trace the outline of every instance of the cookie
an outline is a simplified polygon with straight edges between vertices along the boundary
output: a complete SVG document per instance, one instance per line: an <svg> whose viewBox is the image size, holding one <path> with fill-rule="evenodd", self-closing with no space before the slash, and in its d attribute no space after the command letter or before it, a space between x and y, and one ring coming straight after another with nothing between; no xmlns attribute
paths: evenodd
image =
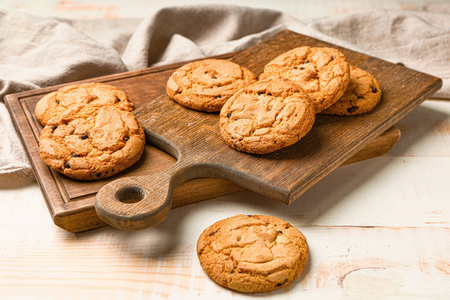
<svg viewBox="0 0 450 300"><path fill-rule="evenodd" d="M134 107L133 103L129 99L127 95L122 91L113 86L101 83L84 83L64 87L43 97L37 104L35 108L35 114L38 121L45 126L52 118L59 117L61 114L69 112L74 106L87 104L98 107L102 107L107 105L111 105L125 111L132 111Z"/></svg>
<svg viewBox="0 0 450 300"><path fill-rule="evenodd" d="M381 89L377 80L368 72L359 68L351 66L350 83L344 95L334 104L322 112L324 114L344 116L362 114L372 110L377 105L381 98Z"/></svg>
<svg viewBox="0 0 450 300"><path fill-rule="evenodd" d="M211 59L206 60L191 62L179 68L172 74L167 83L166 90L169 97L183 106L196 110L210 112L215 112L219 111L227 100L236 92L247 85L256 81L256 77L252 72L247 69L227 60Z"/></svg>
<svg viewBox="0 0 450 300"><path fill-rule="evenodd" d="M199 237L197 245L197 252L200 263L207 275L219 285L241 292L252 293L272 291L289 285L300 275L306 264L308 257L308 247L306 239L302 233L285 221L271 216L257 215L238 215L217 222L205 230Z"/></svg>
<svg viewBox="0 0 450 300"><path fill-rule="evenodd" d="M227 145L239 151L257 154L266 154L294 144L309 132L315 122L315 113L314 106L309 96L296 84L286 79L274 78L259 81L244 88L231 97L222 108L220 115L220 132Z"/></svg>
<svg viewBox="0 0 450 300"><path fill-rule="evenodd" d="M81 108L76 116L71 118L67 113L64 119L59 119L61 123L46 124L40 135L39 148L40 156L49 167L71 178L81 180L91 180L109 177L129 167L139 160L144 150L145 138L143 129L132 113L121 110L113 106L105 106L94 114L87 114L83 115L79 112L86 112Z"/></svg>
<svg viewBox="0 0 450 300"><path fill-rule="evenodd" d="M260 75L260 79L271 77L279 77L289 79L300 85L300 87L308 93L315 105L317 114L327 108L336 102L345 92L350 80L350 72L349 65L345 57L339 50L332 48L325 48L304 46L289 51L277 57L265 66L263 74Z"/></svg>

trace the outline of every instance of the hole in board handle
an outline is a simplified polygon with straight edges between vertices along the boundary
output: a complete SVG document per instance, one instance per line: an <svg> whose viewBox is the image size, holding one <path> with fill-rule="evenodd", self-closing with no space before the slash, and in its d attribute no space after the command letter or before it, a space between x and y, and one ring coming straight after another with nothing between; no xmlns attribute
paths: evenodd
<svg viewBox="0 0 450 300"><path fill-rule="evenodd" d="M118 190L115 195L116 199L121 202L126 203L135 203L140 201L144 199L145 197L145 191L142 187L136 186L127 186Z"/></svg>

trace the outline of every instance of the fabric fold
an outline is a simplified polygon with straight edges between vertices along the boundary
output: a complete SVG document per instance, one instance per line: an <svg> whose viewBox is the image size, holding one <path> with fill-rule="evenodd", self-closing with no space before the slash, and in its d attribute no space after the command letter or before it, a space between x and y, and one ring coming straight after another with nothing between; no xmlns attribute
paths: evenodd
<svg viewBox="0 0 450 300"><path fill-rule="evenodd" d="M44 18L18 12L0 10L0 99L7 94L121 72L205 57L245 49L283 30L287 29L396 63L401 62L407 67L443 78L443 87L435 96L450 99L450 2L428 5L417 11L404 11L371 10L344 15L305 21L295 19L286 14L277 11L237 6L219 5L201 5L168 7L149 12L145 19L99 20L71 20ZM33 177L31 169L4 103L0 101L0 173L15 173L29 178Z"/></svg>

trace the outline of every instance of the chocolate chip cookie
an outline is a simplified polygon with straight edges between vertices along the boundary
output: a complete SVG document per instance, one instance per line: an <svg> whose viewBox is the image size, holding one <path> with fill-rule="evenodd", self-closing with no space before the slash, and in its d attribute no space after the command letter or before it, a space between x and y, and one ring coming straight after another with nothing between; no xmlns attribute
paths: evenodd
<svg viewBox="0 0 450 300"><path fill-rule="evenodd" d="M100 108L107 105L115 106L119 109L126 111L132 111L134 107L133 103L129 100L128 96L124 92L113 86L101 83L85 83L81 84L71 85L62 88L43 97L36 105L35 112L36 117L41 124L45 126L53 118L58 117L62 114L66 113L70 114L70 110L74 109L74 106L82 105L85 109L89 107L85 104Z"/></svg>
<svg viewBox="0 0 450 300"><path fill-rule="evenodd" d="M288 146L294 144L310 131L315 121L315 114L314 105L308 95L296 84L286 79L274 78L259 81L244 88L231 97L222 108L220 115L220 129L222 137L228 146L243 152L258 154L266 154Z"/></svg>
<svg viewBox="0 0 450 300"><path fill-rule="evenodd" d="M220 111L225 102L236 92L247 85L256 81L256 77L252 72L247 69L227 60L210 59L192 62L185 65L176 70L168 80L166 90L169 97L183 106L196 110L210 112Z"/></svg>
<svg viewBox="0 0 450 300"><path fill-rule="evenodd" d="M257 215L238 215L217 222L203 231L198 240L197 247L197 252L201 266L209 277L220 285L237 291L249 293L266 292L288 286L300 275L306 264L308 257L308 247L305 236L298 230L285 221L271 216Z"/></svg>
<svg viewBox="0 0 450 300"><path fill-rule="evenodd" d="M327 108L336 102L345 92L350 80L350 72L349 65L345 57L339 50L332 48L327 48L303 46L289 51L275 58L265 66L263 74L259 75L261 80L270 77L279 77L289 79L300 85L303 90L308 93L315 105L316 113L320 112Z"/></svg>
<svg viewBox="0 0 450 300"><path fill-rule="evenodd" d="M65 118L54 118L45 126L40 135L39 148L40 156L49 167L71 178L81 180L91 180L109 177L129 167L139 160L144 150L145 138L143 128L137 121L134 115L129 112L121 110L113 106L104 106L93 114L81 114L86 111L79 107L83 104L78 104L78 113L74 117L66 112Z"/></svg>
<svg viewBox="0 0 450 300"><path fill-rule="evenodd" d="M362 69L352 66L351 65L350 83L344 95L333 105L321 112L324 114L344 116L362 114L372 110L377 105L381 98L381 89L377 80L368 72Z"/></svg>

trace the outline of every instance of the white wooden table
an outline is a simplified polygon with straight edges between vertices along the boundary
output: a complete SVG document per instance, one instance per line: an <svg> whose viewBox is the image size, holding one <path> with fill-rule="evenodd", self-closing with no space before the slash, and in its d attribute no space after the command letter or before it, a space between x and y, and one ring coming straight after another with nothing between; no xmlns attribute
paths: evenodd
<svg viewBox="0 0 450 300"><path fill-rule="evenodd" d="M0 299L174 299L178 298L235 299L250 297L218 286L205 275L197 259L196 250L197 239L203 230L216 221L237 214L268 214L284 219L302 231L307 238L310 248L310 258L302 275L290 287L257 296L280 299L450 299L450 191L448 184L450 177L450 101L427 101L398 123L403 135L396 146L385 156L338 168L308 191L297 201L288 206L249 191L245 191L173 210L161 225L139 232L124 232L108 227L79 234L67 233L53 224L38 185L13 176L0 175ZM22 1L5 1L0 7L14 8L43 15L79 18L109 17L105 14L117 5L118 17L142 16L143 1L114 1L84 9L85 1L44 1L49 5L35 5ZM315 1L326 5L314 13L318 16L356 10L375 3ZM311 5L303 10L293 10L294 1L280 1L275 8L299 15L314 9ZM377 5L401 9L405 1L380 1ZM260 5L271 9L275 4L270 1L263 1ZM158 1L158 5L178 4L178 1ZM420 5L423 1L410 1L407 5Z"/></svg>

